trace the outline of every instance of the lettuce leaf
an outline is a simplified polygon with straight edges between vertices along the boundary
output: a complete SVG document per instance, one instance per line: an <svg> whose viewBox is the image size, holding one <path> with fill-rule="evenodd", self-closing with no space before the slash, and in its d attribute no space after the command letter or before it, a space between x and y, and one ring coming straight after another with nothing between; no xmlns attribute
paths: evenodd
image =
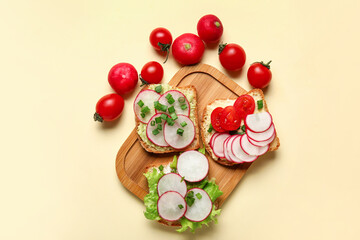
<svg viewBox="0 0 360 240"><path fill-rule="evenodd" d="M144 198L144 203L146 207L144 214L147 219L154 220L159 220L161 219L158 213L157 208L157 202L159 197L157 191L157 184L160 178L164 175L164 171L159 171L155 168L152 169L152 170L144 174L147 179L149 188L149 194L147 194Z"/></svg>

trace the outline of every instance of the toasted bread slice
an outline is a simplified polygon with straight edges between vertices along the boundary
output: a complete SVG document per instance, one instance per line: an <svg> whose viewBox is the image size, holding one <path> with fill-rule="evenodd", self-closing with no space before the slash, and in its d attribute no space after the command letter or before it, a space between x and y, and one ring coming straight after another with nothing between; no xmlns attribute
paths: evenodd
<svg viewBox="0 0 360 240"><path fill-rule="evenodd" d="M170 87L169 91L170 90L177 90L185 94L191 92L192 96L192 99L188 99L190 104L194 104L195 107L190 109L190 118L193 122L195 127L195 137L192 143L187 147L183 149L175 149L171 147L161 147L154 144L147 138L146 134L140 135L139 132L141 128L146 128L146 124L142 123L135 117L137 133L137 136L143 148L148 152L160 154L183 151L199 149L200 145L200 137L198 125L197 99L197 95L196 88L191 85L184 87ZM145 87L143 89L149 89L149 85ZM157 86L156 84L151 87Z"/></svg>
<svg viewBox="0 0 360 240"><path fill-rule="evenodd" d="M209 126L211 122L211 114L213 110L217 107L225 107L231 105L233 105L236 99L217 99L207 105L204 110L200 129L202 141L207 151L212 158L214 160L221 164L225 165L230 166L237 164L237 163L230 162L225 159L219 158L214 154L209 144L211 138L215 131L212 131L210 134L208 131ZM255 102L259 100L263 100L263 108L259 110L255 107L255 113L264 111L269 112L262 90L258 89L254 89L246 93L254 98ZM278 149L280 145L280 141L277 135L270 145L269 151L274 151Z"/></svg>

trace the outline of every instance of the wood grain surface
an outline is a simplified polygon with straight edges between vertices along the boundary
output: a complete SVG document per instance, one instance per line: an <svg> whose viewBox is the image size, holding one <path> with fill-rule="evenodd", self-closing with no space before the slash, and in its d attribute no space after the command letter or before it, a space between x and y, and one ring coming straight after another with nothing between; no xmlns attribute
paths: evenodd
<svg viewBox="0 0 360 240"><path fill-rule="evenodd" d="M136 134L136 129L134 129L119 150L116 159L116 172L122 184L131 192L139 198L143 200L148 191L147 181L143 174L151 166L157 166L161 164L165 165L173 159L174 153L168 154L152 154L145 151L140 144ZM169 84L173 86L181 86L194 85L197 91L198 111L199 120L201 119L204 107L210 102L218 98L234 98L247 92L233 81L218 70L211 66L204 64L184 67L179 70L170 81ZM224 194L218 198L217 203L219 207L223 204L237 185L251 164L247 163L236 165L232 167L227 167L219 164L214 161L207 155L210 164L209 179L215 177L220 189Z"/></svg>

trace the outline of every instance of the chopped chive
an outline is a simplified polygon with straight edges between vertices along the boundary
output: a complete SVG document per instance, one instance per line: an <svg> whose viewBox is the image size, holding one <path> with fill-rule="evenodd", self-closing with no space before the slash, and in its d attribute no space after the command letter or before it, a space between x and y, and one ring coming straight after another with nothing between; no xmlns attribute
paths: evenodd
<svg viewBox="0 0 360 240"><path fill-rule="evenodd" d="M177 134L181 136L183 136L183 134L184 130L180 128L177 129Z"/></svg>
<svg viewBox="0 0 360 240"><path fill-rule="evenodd" d="M166 120L168 119L168 116L165 114L161 114L160 117L161 119Z"/></svg>
<svg viewBox="0 0 360 240"><path fill-rule="evenodd" d="M183 122L179 124L183 127L184 127L188 124L184 121Z"/></svg>
<svg viewBox="0 0 360 240"><path fill-rule="evenodd" d="M187 109L187 105L186 104L182 104L181 107L182 111L183 110Z"/></svg>
<svg viewBox="0 0 360 240"><path fill-rule="evenodd" d="M156 117L155 119L155 123L161 123L162 122L161 117ZM153 127L155 125L154 123Z"/></svg>
<svg viewBox="0 0 360 240"><path fill-rule="evenodd" d="M258 100L257 102L258 108L259 110L263 108L263 100Z"/></svg>
<svg viewBox="0 0 360 240"><path fill-rule="evenodd" d="M160 165L159 168L160 171L163 171L164 167L163 165Z"/></svg>
<svg viewBox="0 0 360 240"><path fill-rule="evenodd" d="M167 124L171 126L173 126L175 122L174 121L173 119L169 118L167 118Z"/></svg>
<svg viewBox="0 0 360 240"><path fill-rule="evenodd" d="M152 132L154 136L155 135L159 134L159 130L158 129L154 129Z"/></svg>
<svg viewBox="0 0 360 240"><path fill-rule="evenodd" d="M162 125L160 124L158 124L157 128L158 130L162 130Z"/></svg>
<svg viewBox="0 0 360 240"><path fill-rule="evenodd" d="M166 112L168 107L165 105L161 105L160 110L164 112Z"/></svg>
<svg viewBox="0 0 360 240"><path fill-rule="evenodd" d="M174 121L177 119L178 119L178 117L176 113L174 112L175 113L171 113L170 116Z"/></svg>
<svg viewBox="0 0 360 240"><path fill-rule="evenodd" d="M169 98L171 99L168 99L168 103L171 104L175 103L175 100L173 98Z"/></svg>
<svg viewBox="0 0 360 240"><path fill-rule="evenodd" d="M155 120L151 121L150 125L151 123L151 126L155 126L155 121L153 121Z"/></svg>
<svg viewBox="0 0 360 240"><path fill-rule="evenodd" d="M145 114L149 112L150 112L150 108L147 106L141 108L141 112Z"/></svg>
<svg viewBox="0 0 360 240"><path fill-rule="evenodd" d="M180 103L185 103L185 98L183 97L179 97L178 100Z"/></svg>
<svg viewBox="0 0 360 240"><path fill-rule="evenodd" d="M144 118L145 118L145 113L141 113L141 117Z"/></svg>
<svg viewBox="0 0 360 240"><path fill-rule="evenodd" d="M246 127L247 126L243 125L242 124L241 129L244 133L246 131Z"/></svg>
<svg viewBox="0 0 360 240"><path fill-rule="evenodd" d="M197 193L196 196L199 200L203 197L202 196L200 193Z"/></svg>
<svg viewBox="0 0 360 240"><path fill-rule="evenodd" d="M154 104L154 108L158 110L162 110L160 109L161 105L159 102L160 101L155 101Z"/></svg>
<svg viewBox="0 0 360 240"><path fill-rule="evenodd" d="M165 98L168 100L172 98L173 98L171 94L167 94Z"/></svg>
<svg viewBox="0 0 360 240"><path fill-rule="evenodd" d="M171 113L175 112L175 110L174 106L172 106L168 108L168 112Z"/></svg>
<svg viewBox="0 0 360 240"><path fill-rule="evenodd" d="M193 191L189 191L185 198L185 200L187 204L187 206L188 204L190 208L191 207L195 201L194 194L194 192Z"/></svg>
<svg viewBox="0 0 360 240"><path fill-rule="evenodd" d="M145 106L144 105L144 102L141 100L139 100L137 104L141 107Z"/></svg>
<svg viewBox="0 0 360 240"><path fill-rule="evenodd" d="M213 130L212 124L210 123L209 127L207 131L207 132L211 133Z"/></svg>
<svg viewBox="0 0 360 240"><path fill-rule="evenodd" d="M183 182L185 178L185 176L182 177L180 182Z"/></svg>
<svg viewBox="0 0 360 240"><path fill-rule="evenodd" d="M162 85L159 85L155 87L155 91L158 93L160 93L162 90Z"/></svg>
<svg viewBox="0 0 360 240"><path fill-rule="evenodd" d="M181 204L178 205L179 209L183 209L185 207Z"/></svg>

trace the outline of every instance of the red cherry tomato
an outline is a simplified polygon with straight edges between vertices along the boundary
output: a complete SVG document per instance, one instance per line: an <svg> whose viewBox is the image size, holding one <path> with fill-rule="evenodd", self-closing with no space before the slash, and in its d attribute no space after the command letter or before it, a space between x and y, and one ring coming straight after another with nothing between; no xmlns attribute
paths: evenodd
<svg viewBox="0 0 360 240"><path fill-rule="evenodd" d="M132 92L135 88L138 81L138 74L136 70L131 64L127 63L119 63L112 67L108 75L108 81L112 88L113 88L115 92L121 95L126 94Z"/></svg>
<svg viewBox="0 0 360 240"><path fill-rule="evenodd" d="M209 14L202 17L198 22L197 27L197 31L199 36L204 42L209 43L213 43L219 41L223 33L223 26L219 18L214 15Z"/></svg>
<svg viewBox="0 0 360 240"><path fill-rule="evenodd" d="M190 65L198 63L201 60L204 53L205 47L203 42L197 35L189 33L184 33L186 34L181 35L175 39L172 48L172 53L176 61L183 65Z"/></svg>
<svg viewBox="0 0 360 240"><path fill-rule="evenodd" d="M166 53L167 54L166 59L164 63L167 61L169 52L170 52L170 47L172 43L172 36L170 32L165 28L160 27L155 29L150 33L150 35L149 39L151 44L154 48L155 49Z"/></svg>
<svg viewBox="0 0 360 240"><path fill-rule="evenodd" d="M229 131L233 131L238 129L240 127L241 119L239 114L238 114L233 106L226 106L221 113L220 120L220 122L222 129Z"/></svg>
<svg viewBox="0 0 360 240"><path fill-rule="evenodd" d="M251 65L248 70L247 75L249 83L255 88L264 88L268 86L271 80L272 76L272 74L270 70L270 65L271 61L267 62L266 64L261 61L262 62L256 62Z"/></svg>
<svg viewBox="0 0 360 240"><path fill-rule="evenodd" d="M140 80L141 80L143 84L141 86L145 84L156 84L161 82L164 73L163 68L159 63L155 61L151 61L151 62L146 63L143 67L141 71Z"/></svg>
<svg viewBox="0 0 360 240"><path fill-rule="evenodd" d="M213 110L211 114L211 124L214 130L218 132L224 132L227 130L224 130L221 126L220 120L221 114L223 110L223 108L219 107Z"/></svg>
<svg viewBox="0 0 360 240"><path fill-rule="evenodd" d="M246 56L245 52L242 47L236 44L220 44L219 47L219 59L223 67L228 70L233 71L237 71L241 69L244 65L246 60Z"/></svg>
<svg viewBox="0 0 360 240"><path fill-rule="evenodd" d="M122 97L120 95L113 93L114 94L109 94L104 96L97 102L96 107L96 112L94 115L94 120L97 121L103 122L104 121L112 121L118 118L121 114L123 110L124 106L124 101Z"/></svg>
<svg viewBox="0 0 360 240"><path fill-rule="evenodd" d="M245 119L245 117L249 114L250 114L254 113L255 107L255 102L253 98L249 95L245 94L246 95L240 95L242 96L238 97L234 104L234 107L236 111L239 115L241 119Z"/></svg>

